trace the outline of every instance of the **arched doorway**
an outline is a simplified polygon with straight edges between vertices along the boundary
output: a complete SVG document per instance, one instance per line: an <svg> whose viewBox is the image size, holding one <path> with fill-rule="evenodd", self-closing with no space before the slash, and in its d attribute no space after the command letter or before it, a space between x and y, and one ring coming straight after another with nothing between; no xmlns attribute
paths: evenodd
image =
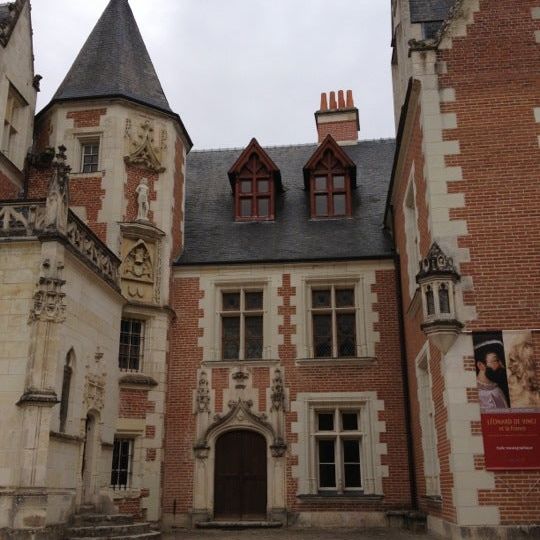
<svg viewBox="0 0 540 540"><path fill-rule="evenodd" d="M246 430L228 431L217 440L215 458L214 514L215 519L240 520L255 520L266 519L267 515L267 445L265 437L255 432Z"/></svg>

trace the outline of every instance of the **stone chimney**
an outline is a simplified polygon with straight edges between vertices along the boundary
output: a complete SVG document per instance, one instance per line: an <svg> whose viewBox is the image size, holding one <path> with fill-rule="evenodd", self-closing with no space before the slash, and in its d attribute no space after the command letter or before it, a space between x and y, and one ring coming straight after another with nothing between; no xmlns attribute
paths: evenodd
<svg viewBox="0 0 540 540"><path fill-rule="evenodd" d="M358 133L360 129L359 114L358 110L354 105L352 90L347 90L346 97L343 90L339 90L336 97L336 92L322 93L320 110L315 113L318 135L318 140L320 144L329 134L340 144L352 144L358 141Z"/></svg>

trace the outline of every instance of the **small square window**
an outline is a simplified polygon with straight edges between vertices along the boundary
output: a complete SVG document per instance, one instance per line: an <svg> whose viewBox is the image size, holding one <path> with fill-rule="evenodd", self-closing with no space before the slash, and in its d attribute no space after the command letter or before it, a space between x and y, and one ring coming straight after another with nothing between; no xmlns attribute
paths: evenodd
<svg viewBox="0 0 540 540"><path fill-rule="evenodd" d="M93 173L98 171L99 165L99 141L91 141L87 142L81 142L81 173Z"/></svg>
<svg viewBox="0 0 540 540"><path fill-rule="evenodd" d="M358 414L355 412L342 412L342 429L345 431L354 431L358 430Z"/></svg>
<svg viewBox="0 0 540 540"><path fill-rule="evenodd" d="M133 319L122 319L121 326L119 356L119 369L126 371L140 371L142 367L142 362L144 350L144 337L145 325L144 321Z"/></svg>
<svg viewBox="0 0 540 540"><path fill-rule="evenodd" d="M113 456L111 476L111 487L116 490L126 489L131 487L131 483L133 460L134 439L128 438L115 438L113 450Z"/></svg>
<svg viewBox="0 0 540 540"><path fill-rule="evenodd" d="M318 413L318 431L334 431L334 413L332 412L330 413Z"/></svg>

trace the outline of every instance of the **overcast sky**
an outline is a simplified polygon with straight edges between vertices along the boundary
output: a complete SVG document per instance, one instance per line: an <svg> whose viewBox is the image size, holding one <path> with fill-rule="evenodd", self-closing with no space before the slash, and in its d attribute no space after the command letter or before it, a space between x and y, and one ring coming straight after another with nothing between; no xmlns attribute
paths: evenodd
<svg viewBox="0 0 540 540"><path fill-rule="evenodd" d="M129 0L172 109L180 114L197 148L243 147L255 136L262 145L272 145L313 142L316 138L313 112L319 108L321 92L352 88L361 119L361 139L394 137L390 64L390 0ZM49 102L109 0L32 0L36 73L44 76L38 101L38 110Z"/></svg>

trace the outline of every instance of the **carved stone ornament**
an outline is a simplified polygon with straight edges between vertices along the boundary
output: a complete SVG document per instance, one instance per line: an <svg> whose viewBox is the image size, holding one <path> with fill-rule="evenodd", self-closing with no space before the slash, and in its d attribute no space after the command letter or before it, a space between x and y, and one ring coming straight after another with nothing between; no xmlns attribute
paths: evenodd
<svg viewBox="0 0 540 540"><path fill-rule="evenodd" d="M124 261L122 269L122 277L126 279L147 283L153 283L154 277L153 262L148 248L145 242L141 240L139 240L128 254Z"/></svg>
<svg viewBox="0 0 540 540"><path fill-rule="evenodd" d="M271 393L272 411L279 411L284 408L285 400L285 392L282 372L279 368L275 370L274 377L272 383Z"/></svg>
<svg viewBox="0 0 540 540"><path fill-rule="evenodd" d="M59 146L59 152L56 156L56 160L53 164L53 173L49 181L46 203L44 224L45 231L66 233L68 222L69 200L69 173L71 169L66 163L65 146Z"/></svg>
<svg viewBox="0 0 540 540"><path fill-rule="evenodd" d="M33 297L33 303L29 318L29 323L40 321L58 323L65 321L66 315L65 294L62 289L66 282L61 277L62 271L64 267L62 263L57 263L55 268L49 259L45 259L42 264L42 274L39 279L37 287Z"/></svg>
<svg viewBox="0 0 540 540"><path fill-rule="evenodd" d="M239 370L234 373L233 373L232 377L235 382L235 388L238 389L245 389L246 387L246 382L249 378L249 373L248 373L244 371L240 368Z"/></svg>
<svg viewBox="0 0 540 540"><path fill-rule="evenodd" d="M208 377L207 373L204 370L200 375L199 382L198 380L197 397L196 399L197 403L197 412L199 413L210 412L210 391Z"/></svg>
<svg viewBox="0 0 540 540"><path fill-rule="evenodd" d="M166 170L162 163L163 155L166 148L166 134L161 134L160 141L156 146L154 125L148 120L144 120L138 127L136 134L133 133L132 121L129 118L126 122L126 137L129 143L128 155L124 159L127 164L141 166L154 172L161 173Z"/></svg>
<svg viewBox="0 0 540 540"><path fill-rule="evenodd" d="M91 375L89 373L86 377L84 392L84 403L87 409L93 408L99 411L103 409L104 405L105 391L105 376Z"/></svg>
<svg viewBox="0 0 540 540"><path fill-rule="evenodd" d="M215 414L213 423L208 428L204 434L194 447L196 457L201 458L199 450L201 450L205 458L206 456L204 450L209 449L208 439L212 433L219 429L226 428L228 424L235 426L239 423L250 425L258 428L262 431L268 433L273 442L270 448L274 457L282 457L285 453L287 446L283 439L277 435L272 424L268 422L268 417L264 414L258 414L252 411L253 401L240 399L237 401L232 400L228 403L229 411L226 415Z"/></svg>
<svg viewBox="0 0 540 540"><path fill-rule="evenodd" d="M434 242L425 258L420 263L420 270L416 277L417 282L420 283L425 279L431 276L439 276L444 275L457 278L458 274L454 265L453 259L444 253L436 242Z"/></svg>

